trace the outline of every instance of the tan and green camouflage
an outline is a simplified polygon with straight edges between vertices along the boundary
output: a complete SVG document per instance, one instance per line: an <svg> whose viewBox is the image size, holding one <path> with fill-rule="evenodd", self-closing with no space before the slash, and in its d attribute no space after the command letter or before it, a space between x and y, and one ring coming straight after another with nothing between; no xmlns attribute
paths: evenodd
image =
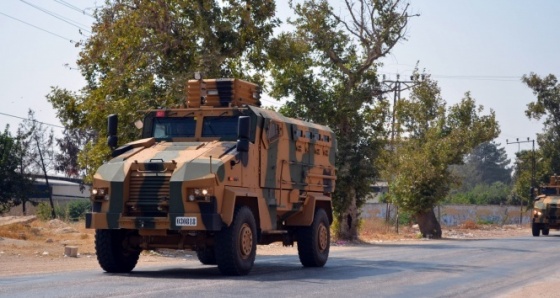
<svg viewBox="0 0 560 298"><path fill-rule="evenodd" d="M548 235L550 229L560 229L560 176L552 175L549 184L540 188L540 194L535 198L534 203L532 223L533 235L538 236L542 230L543 235Z"/></svg>
<svg viewBox="0 0 560 298"><path fill-rule="evenodd" d="M289 232L293 227L311 226L316 208L323 207L332 223L331 195L335 187L335 162L336 140L332 130L325 126L286 117L274 111L258 107L258 86L239 80L190 80L186 108L149 110L143 122L143 138L114 149L113 158L98 169L94 176L91 199L93 205L92 212L87 214L86 227L96 229L130 229L138 231L142 249L164 248L195 249L214 246L214 233L231 224L235 209L242 205L250 208L256 220L259 244L265 244L277 241L294 244ZM242 154L237 150L238 120L242 115L250 118L249 152Z"/></svg>

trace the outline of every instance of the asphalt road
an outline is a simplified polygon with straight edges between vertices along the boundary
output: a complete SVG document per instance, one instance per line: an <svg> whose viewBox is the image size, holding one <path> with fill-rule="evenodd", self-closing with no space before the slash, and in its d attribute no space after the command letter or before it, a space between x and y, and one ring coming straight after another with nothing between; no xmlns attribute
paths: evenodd
<svg viewBox="0 0 560 298"><path fill-rule="evenodd" d="M153 267L137 267L131 274L109 274L96 270L0 278L0 297L211 297L366 297L487 297L500 296L527 285L552 276L560 276L560 232L551 232L551 237L525 237L483 240L432 240L409 242L398 242L338 248L332 251L327 264L324 268L302 268L296 255L258 256L254 268L248 276L238 277L225 277L220 275L216 267L200 265L197 261L177 260L177 266Z"/></svg>

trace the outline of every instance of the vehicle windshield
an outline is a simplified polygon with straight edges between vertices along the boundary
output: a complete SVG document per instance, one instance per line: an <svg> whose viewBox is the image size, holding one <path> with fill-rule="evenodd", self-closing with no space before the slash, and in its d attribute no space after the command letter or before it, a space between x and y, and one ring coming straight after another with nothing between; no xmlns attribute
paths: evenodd
<svg viewBox="0 0 560 298"><path fill-rule="evenodd" d="M154 119L152 136L158 139L181 138L186 138L195 137L197 121L194 117L158 117ZM201 137L216 138L223 140L236 140L237 136L238 116L205 116L203 119L202 133Z"/></svg>
<svg viewBox="0 0 560 298"><path fill-rule="evenodd" d="M166 138L189 137L194 137L196 129L196 122L195 118L164 117L162 118L155 118L153 128L153 137L158 138Z"/></svg>
<svg viewBox="0 0 560 298"><path fill-rule="evenodd" d="M202 137L218 137L223 140L236 140L237 136L238 116L208 116L203 118Z"/></svg>

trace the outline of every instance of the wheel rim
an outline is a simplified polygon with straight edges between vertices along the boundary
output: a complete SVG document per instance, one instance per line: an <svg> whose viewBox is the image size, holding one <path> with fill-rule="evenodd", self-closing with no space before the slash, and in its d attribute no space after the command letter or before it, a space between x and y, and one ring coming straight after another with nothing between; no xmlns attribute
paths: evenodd
<svg viewBox="0 0 560 298"><path fill-rule="evenodd" d="M253 247L253 234L249 224L245 223L241 226L240 233L240 249L241 257L244 259L248 259L251 254Z"/></svg>
<svg viewBox="0 0 560 298"><path fill-rule="evenodd" d="M321 224L319 227L318 234L318 247L321 252L323 252L327 249L328 245L328 231L325 225Z"/></svg>

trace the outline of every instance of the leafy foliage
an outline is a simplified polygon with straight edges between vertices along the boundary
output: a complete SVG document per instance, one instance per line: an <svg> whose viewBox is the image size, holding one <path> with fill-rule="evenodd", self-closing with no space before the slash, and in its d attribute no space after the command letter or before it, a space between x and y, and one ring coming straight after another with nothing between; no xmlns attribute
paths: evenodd
<svg viewBox="0 0 560 298"><path fill-rule="evenodd" d="M351 16L349 22L335 12L326 0L311 0L292 4L295 19L290 22L296 29L292 32L284 32L272 41L269 54L271 61L270 71L272 76L271 93L272 97L290 99L280 111L288 116L328 125L337 135L338 148L336 160L337 172L337 185L333 203L339 222L349 223L340 225L339 237L354 238L357 232L358 207L363 204L373 182L378 175L374 162L385 142L387 133L383 126L388 118L388 102L377 99L381 88L377 79L376 68L377 60L387 54L403 36L409 17L407 5L401 5L400 1L357 1L356 5L350 1L345 1L346 13Z"/></svg>
<svg viewBox="0 0 560 298"><path fill-rule="evenodd" d="M473 187L478 184L485 184L489 185L497 182L501 182L507 184L511 182L511 174L512 170L509 166L510 161L508 158L504 147L498 148L499 145L492 141L483 143L474 149L471 153L467 155L465 163L457 168L458 172L457 174L463 177L462 185L465 190Z"/></svg>
<svg viewBox="0 0 560 298"><path fill-rule="evenodd" d="M511 185L500 182L495 182L491 184L480 183L469 189L461 192L451 191L444 203L457 204L465 204L486 205L514 203L510 199Z"/></svg>
<svg viewBox="0 0 560 298"><path fill-rule="evenodd" d="M446 108L446 102L440 97L440 90L436 82L428 78L424 81L417 81L411 92L410 99L401 99L397 107L398 132L406 137L397 141L394 151L390 151L386 157L385 176L390 178L390 193L396 203L405 210L415 215L421 231L424 236L441 237L441 228L433 212L433 207L444 200L453 184L457 183L457 178L452 175L449 169L450 165L462 163L466 155L482 143L487 142L498 136L499 130L493 110L489 115L480 115L483 110L483 106L477 106L474 99L467 93L460 103Z"/></svg>
<svg viewBox="0 0 560 298"><path fill-rule="evenodd" d="M86 213L91 210L91 202L88 200L77 200L61 205L55 205L55 217L62 220L67 221L76 221L85 218ZM36 212L36 216L40 219L45 221L52 219L51 212L51 208L49 204L45 202L40 202L37 207Z"/></svg>
<svg viewBox="0 0 560 298"><path fill-rule="evenodd" d="M542 161L538 163L543 169L545 176L548 176L555 173L560 173L560 86L555 75L551 74L545 77L541 77L531 72L529 75L524 75L522 80L533 92L536 97L536 101L532 102L527 105L526 116L530 119L535 119L539 120L544 118L543 123L544 125L543 132L537 135L537 141ZM539 181L548 182L548 177L539 175Z"/></svg>
<svg viewBox="0 0 560 298"><path fill-rule="evenodd" d="M6 126L4 130L0 135L0 214L9 211L11 207L21 204L27 197L27 192L30 188L32 182L21 171L21 158L24 152L19 139L12 137L9 131L9 126Z"/></svg>
<svg viewBox="0 0 560 298"><path fill-rule="evenodd" d="M157 0L121 1L107 1L103 7L96 11L92 35L77 46L84 46L77 63L87 83L79 94L54 87L48 97L66 129L64 139L58 141L64 153L75 154L76 149L81 150L79 158L72 156L59 168L74 174L84 169L88 175L93 175L94 171L109 155L109 150L101 136L106 136L106 119L109 114L118 114L120 119L119 138L123 143L138 138L138 133L131 124L143 115L135 112L160 107L169 107L183 103L185 82L196 71L201 71L208 77L237 77L263 83L262 73L266 65L266 45L278 21L274 18L275 2L266 0L254 0L250 1L230 0L223 4L217 1ZM84 141L71 146L70 142L82 137ZM75 168L77 159L79 168Z"/></svg>
<svg viewBox="0 0 560 298"><path fill-rule="evenodd" d="M510 162L504 148L492 141L483 143L474 149L471 153L466 156L464 164L450 166L451 174L458 178L459 185L451 190L445 201L446 203L465 204L502 204L511 203L510 194L512 190L511 181L511 176L512 168L508 166Z"/></svg>

